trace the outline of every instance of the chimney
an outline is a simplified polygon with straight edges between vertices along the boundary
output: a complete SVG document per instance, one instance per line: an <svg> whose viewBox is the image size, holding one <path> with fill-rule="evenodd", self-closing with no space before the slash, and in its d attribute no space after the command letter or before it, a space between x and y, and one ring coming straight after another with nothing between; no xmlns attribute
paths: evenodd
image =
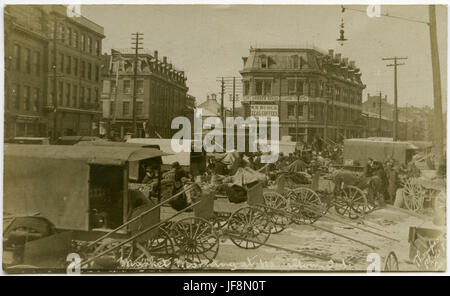
<svg viewBox="0 0 450 296"><path fill-rule="evenodd" d="M349 63L352 68L356 67L355 66L355 61L350 61Z"/></svg>
<svg viewBox="0 0 450 296"><path fill-rule="evenodd" d="M154 52L154 56L155 60L158 60L158 52L156 49Z"/></svg>
<svg viewBox="0 0 450 296"><path fill-rule="evenodd" d="M167 57L165 56L163 56L163 64L167 64Z"/></svg>
<svg viewBox="0 0 450 296"><path fill-rule="evenodd" d="M328 55L332 58L334 57L334 50L333 49L329 49L328 51Z"/></svg>
<svg viewBox="0 0 450 296"><path fill-rule="evenodd" d="M211 98L212 100L216 100L216 94L211 94Z"/></svg>
<svg viewBox="0 0 450 296"><path fill-rule="evenodd" d="M342 61L341 60L341 54L339 53L340 54L336 54L335 57L338 62Z"/></svg>
<svg viewBox="0 0 450 296"><path fill-rule="evenodd" d="M168 65L169 70L170 69L172 69L172 64L170 62Z"/></svg>
<svg viewBox="0 0 450 296"><path fill-rule="evenodd" d="M242 57L243 63L244 68L247 61L248 57Z"/></svg>
<svg viewBox="0 0 450 296"><path fill-rule="evenodd" d="M346 57L347 58L343 58L343 61L345 65L348 65L348 58Z"/></svg>

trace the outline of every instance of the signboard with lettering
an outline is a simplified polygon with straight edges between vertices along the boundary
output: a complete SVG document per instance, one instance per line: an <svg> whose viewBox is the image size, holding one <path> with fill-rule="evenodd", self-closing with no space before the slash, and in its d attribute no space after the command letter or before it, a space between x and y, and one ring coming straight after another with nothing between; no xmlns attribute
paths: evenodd
<svg viewBox="0 0 450 296"><path fill-rule="evenodd" d="M250 106L251 116L256 117L265 117L278 116L278 105L252 105Z"/></svg>

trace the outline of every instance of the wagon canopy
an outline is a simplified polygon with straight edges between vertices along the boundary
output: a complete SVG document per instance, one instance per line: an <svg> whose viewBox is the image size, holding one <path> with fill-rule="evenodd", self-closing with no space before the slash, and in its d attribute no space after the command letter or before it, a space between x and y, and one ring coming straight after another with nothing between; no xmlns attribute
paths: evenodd
<svg viewBox="0 0 450 296"><path fill-rule="evenodd" d="M55 159L61 159L79 161L84 161L87 163L92 163L108 165L109 164L121 165L127 162L136 161L153 158L161 157L167 154L157 149L137 147L133 147L133 145L119 149L117 147L109 146L79 145L72 146L64 145L26 145L4 144L4 157L33 158L46 159L44 158Z"/></svg>
<svg viewBox="0 0 450 296"><path fill-rule="evenodd" d="M418 150L418 147L408 142L392 141L380 139L345 139L343 153L345 162L348 160L359 161L362 165L369 157L379 161L383 161L392 158L402 163L406 163L411 159L414 152Z"/></svg>
<svg viewBox="0 0 450 296"><path fill-rule="evenodd" d="M164 165L170 165L174 162L178 162L182 166L190 166L190 156L191 156L190 152L180 151L182 152L175 152L172 148L171 143L172 139L142 138L132 138L128 139L126 143L131 143L145 145L149 145L158 146L160 150L166 153L162 160ZM182 140L182 145L188 145L190 148L193 143L193 140Z"/></svg>

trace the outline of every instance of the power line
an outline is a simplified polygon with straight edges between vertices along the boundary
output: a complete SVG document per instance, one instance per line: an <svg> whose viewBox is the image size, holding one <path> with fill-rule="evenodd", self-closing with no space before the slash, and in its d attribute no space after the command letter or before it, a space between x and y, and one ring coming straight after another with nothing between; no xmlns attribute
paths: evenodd
<svg viewBox="0 0 450 296"><path fill-rule="evenodd" d="M418 20L410 18L404 17L399 16L391 15L387 13L384 14L380 13L380 16L392 18L398 19L411 22L420 23L429 25L429 22ZM345 9L353 11L360 12L366 14L367 14L367 11L361 10L356 9L352 8L345 7Z"/></svg>

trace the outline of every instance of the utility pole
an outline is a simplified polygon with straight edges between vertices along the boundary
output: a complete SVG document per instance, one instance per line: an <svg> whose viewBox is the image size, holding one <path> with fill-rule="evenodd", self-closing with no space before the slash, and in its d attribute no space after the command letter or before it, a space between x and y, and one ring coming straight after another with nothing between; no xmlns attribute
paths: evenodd
<svg viewBox="0 0 450 296"><path fill-rule="evenodd" d="M235 116L235 89L236 85L235 78L233 75L233 87L232 100L233 98L232 105L232 115L234 119Z"/></svg>
<svg viewBox="0 0 450 296"><path fill-rule="evenodd" d="M378 130L378 137L381 137L382 135L381 123L382 121L382 93L383 92L379 91L379 113Z"/></svg>
<svg viewBox="0 0 450 296"><path fill-rule="evenodd" d="M224 96L225 86L224 77L222 77L221 82L221 117L223 123L224 121Z"/></svg>
<svg viewBox="0 0 450 296"><path fill-rule="evenodd" d="M395 62L392 64L385 65L388 67L394 67L394 112L393 133L393 141L397 141L398 139L398 97L397 76L397 67L403 65L405 65L405 63L398 63L399 60L405 60L408 58L406 57L394 57L390 58L382 58L382 60L392 60Z"/></svg>
<svg viewBox="0 0 450 296"><path fill-rule="evenodd" d="M436 151L437 160L439 164L444 164L443 159L444 152L443 141L443 124L441 90L441 85L440 68L438 48L437 39L436 18L435 5L429 5L429 20L430 42L431 49L432 67L433 80L434 108L434 143Z"/></svg>
<svg viewBox="0 0 450 296"><path fill-rule="evenodd" d="M135 46L131 48L135 50L134 69L134 83L133 92L132 113L133 135L133 137L137 137L136 112L136 108L137 90L137 75L138 71L137 70L139 49L143 49L144 48L140 47L138 47L144 43L140 42L144 38L140 36L144 35L141 33L135 32L137 33L132 33L133 37L132 38L133 41L132 45Z"/></svg>
<svg viewBox="0 0 450 296"><path fill-rule="evenodd" d="M56 143L58 139L57 128L57 107L58 103L57 96L57 60L56 56L57 54L56 50L57 32L57 20L56 17L54 21L53 32L53 68L52 66L53 74L53 85L52 89L53 95L53 135L53 143Z"/></svg>

